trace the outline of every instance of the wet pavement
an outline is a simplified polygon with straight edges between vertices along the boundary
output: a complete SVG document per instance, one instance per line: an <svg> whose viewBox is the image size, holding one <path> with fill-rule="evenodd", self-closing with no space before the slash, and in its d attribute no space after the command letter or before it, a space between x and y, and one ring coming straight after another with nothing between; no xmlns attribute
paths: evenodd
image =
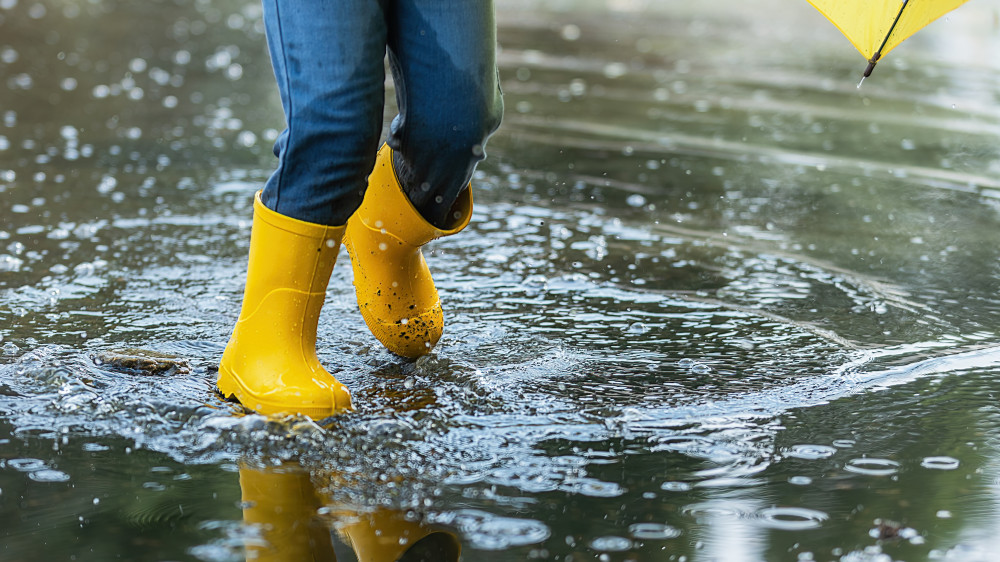
<svg viewBox="0 0 1000 562"><path fill-rule="evenodd" d="M253 194L275 165L269 147L283 126L256 3L0 0L0 559L179 560L293 559L308 550L340 560L417 544L444 560L457 540L464 560L989 560L999 545L1000 319L1000 63L1000 11L989 2L971 2L902 44L857 88L866 61L807 3L658 3L636 0L508 1L498 7L506 117L475 180L476 215L466 232L437 242L426 255L446 305L447 333L432 356L405 362L380 348L358 314L348 267L335 269L319 329L319 358L354 394L359 412L323 423L248 415L213 394L215 367L240 307Z"/></svg>

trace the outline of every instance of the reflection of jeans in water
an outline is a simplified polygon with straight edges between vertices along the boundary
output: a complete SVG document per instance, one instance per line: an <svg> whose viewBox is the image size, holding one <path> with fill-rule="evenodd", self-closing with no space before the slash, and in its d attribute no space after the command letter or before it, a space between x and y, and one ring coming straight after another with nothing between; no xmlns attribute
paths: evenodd
<svg viewBox="0 0 1000 562"><path fill-rule="evenodd" d="M495 20L492 0L264 0L264 19L272 61L288 125L273 147L280 164L265 186L262 199L267 208L297 219L331 226L344 224L361 202L374 161L381 131L384 101L384 55L388 51L400 113L392 121L387 142L393 150L396 173L415 207L432 223L440 223L470 179L477 163L484 158L485 139L498 127L502 112L495 58Z"/></svg>

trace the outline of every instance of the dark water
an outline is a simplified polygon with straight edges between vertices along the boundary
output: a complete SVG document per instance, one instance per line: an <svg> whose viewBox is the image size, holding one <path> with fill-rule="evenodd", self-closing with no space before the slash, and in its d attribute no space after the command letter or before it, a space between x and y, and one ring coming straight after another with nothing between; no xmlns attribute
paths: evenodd
<svg viewBox="0 0 1000 562"><path fill-rule="evenodd" d="M865 62L806 2L653 3L638 0L505 2L498 8L507 117L476 180L476 216L468 231L436 244L427 256L446 303L447 334L433 355L409 364L382 350L361 322L345 266L335 269L319 331L320 360L353 390L359 412L325 425L247 415L213 395L214 369L239 309L248 243L251 197L274 165L269 146L283 125L254 2L0 1L0 560L93 560L292 560L309 550L345 561L419 544L440 559L458 540L464 560L992 560L1000 544L1000 334L1000 142L1000 12L991 2L972 2L894 50L859 90L855 86ZM114 360L121 355L168 358L158 372Z"/></svg>

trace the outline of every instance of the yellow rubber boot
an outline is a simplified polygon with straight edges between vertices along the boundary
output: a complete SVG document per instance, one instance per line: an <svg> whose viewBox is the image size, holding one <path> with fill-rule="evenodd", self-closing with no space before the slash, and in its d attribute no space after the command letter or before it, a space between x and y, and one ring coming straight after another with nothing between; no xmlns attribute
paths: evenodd
<svg viewBox="0 0 1000 562"><path fill-rule="evenodd" d="M278 467L258 470L242 467L240 471L240 483L244 508L243 515L245 523L259 526L264 544L248 541L246 548L246 560L259 562L337 562L329 529L318 515L318 510L321 506L310 479L310 474L298 467Z"/></svg>
<svg viewBox="0 0 1000 562"><path fill-rule="evenodd" d="M255 197L247 279L241 313L220 363L217 386L223 397L233 397L246 407L263 414L296 413L319 419L352 409L350 392L319 364L315 348L318 319L345 227L329 227L305 222L281 215L265 207L258 193Z"/></svg>
<svg viewBox="0 0 1000 562"><path fill-rule="evenodd" d="M397 511L379 510L373 513L359 514L354 522L339 529L339 533L355 553L359 562L396 562L410 560L445 562L458 562L461 552L461 545L455 536L447 532L429 528L418 522L408 521L405 513Z"/></svg>
<svg viewBox="0 0 1000 562"><path fill-rule="evenodd" d="M453 223L444 231L428 223L413 206L399 184L392 163L392 151L386 144L379 152L362 205L348 221L344 243L351 257L358 305L369 329L387 349L403 357L414 358L428 354L441 337L443 330L443 314L439 296L420 248L432 240L459 232L468 224L472 213L471 189L465 189L452 208Z"/></svg>

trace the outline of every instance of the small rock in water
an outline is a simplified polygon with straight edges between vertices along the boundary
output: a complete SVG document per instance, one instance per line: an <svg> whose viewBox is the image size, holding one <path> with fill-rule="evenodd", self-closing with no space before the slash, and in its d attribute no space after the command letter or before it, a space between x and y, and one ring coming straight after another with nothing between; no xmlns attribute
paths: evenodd
<svg viewBox="0 0 1000 562"><path fill-rule="evenodd" d="M181 374L186 374L190 372L189 364L183 359L144 350L127 350L123 352L103 352L94 357L94 363L105 369L132 375L154 375L161 376Z"/></svg>

